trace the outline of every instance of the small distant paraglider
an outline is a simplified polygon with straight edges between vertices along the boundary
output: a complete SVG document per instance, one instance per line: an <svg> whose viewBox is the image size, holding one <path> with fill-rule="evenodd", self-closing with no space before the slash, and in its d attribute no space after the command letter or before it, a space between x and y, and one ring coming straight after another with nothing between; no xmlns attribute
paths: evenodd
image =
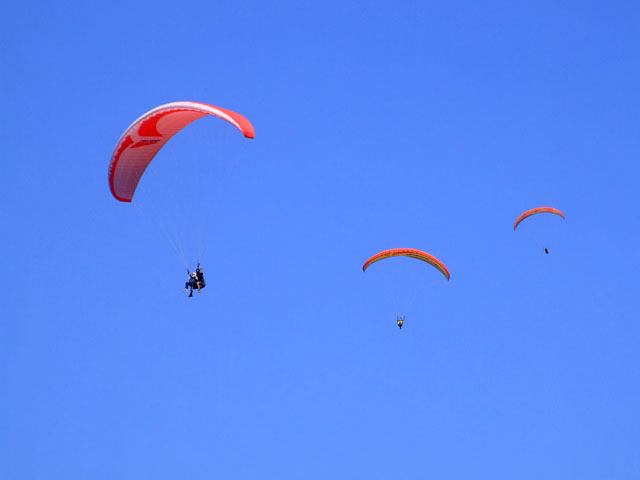
<svg viewBox="0 0 640 480"><path fill-rule="evenodd" d="M555 208L551 207L538 207L533 209L528 210L521 214L516 220L513 227L514 231L515 231L520 223L524 220L534 215L541 213L550 213L559 216L563 219L565 219L565 215L559 210ZM548 246L544 248L544 253L549 254Z"/></svg>
<svg viewBox="0 0 640 480"><path fill-rule="evenodd" d="M413 258L427 263L431 265L441 272L448 281L450 278L450 274L446 266L442 262L432 255L421 250L410 248L397 248L383 251L369 258L364 264L362 268L363 272L367 270L369 266L381 260L393 257L402 256ZM400 330L402 329L405 320L405 316L397 316L397 324Z"/></svg>

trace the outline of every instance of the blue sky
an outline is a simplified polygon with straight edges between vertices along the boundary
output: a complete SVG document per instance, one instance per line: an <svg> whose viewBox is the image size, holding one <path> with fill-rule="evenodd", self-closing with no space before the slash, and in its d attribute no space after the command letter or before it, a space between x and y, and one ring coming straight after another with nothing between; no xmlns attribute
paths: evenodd
<svg viewBox="0 0 640 480"><path fill-rule="evenodd" d="M637 280L640 72L637 2L619 2L136 2L5 2L0 10L2 210L0 473L3 478L38 479L101 478L360 478L624 479L640 477L640 363ZM238 111L251 120L257 133L237 163L215 217L204 258L208 288L194 299L184 298L184 266L155 227L109 194L106 169L116 140L135 118L157 105L178 100L201 101ZM405 246L423 249L439 257L451 270L451 282L400 260L361 271L364 260L382 249ZM183 154L192 159L219 146L205 139L213 119L202 119L192 142L181 138L156 161ZM394 324L398 308L385 287L388 277L397 293L420 287L402 332ZM531 219L514 234L512 223L523 210L543 205L560 207L567 219ZM159 179L172 180L170 170L158 171ZM541 252L546 241L553 241L550 256Z"/></svg>

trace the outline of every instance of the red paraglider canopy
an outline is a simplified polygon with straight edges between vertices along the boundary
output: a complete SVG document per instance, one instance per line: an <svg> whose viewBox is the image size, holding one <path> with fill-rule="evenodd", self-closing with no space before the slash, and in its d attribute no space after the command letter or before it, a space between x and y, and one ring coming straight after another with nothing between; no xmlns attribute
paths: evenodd
<svg viewBox="0 0 640 480"><path fill-rule="evenodd" d="M417 249L409 248L397 248L395 249L385 250L373 256L366 261L362 268L363 272L372 264L378 261L388 258L398 256L404 256L414 258L430 264L440 271L449 281L450 277L450 273L444 264L434 256L426 252Z"/></svg>
<svg viewBox="0 0 640 480"><path fill-rule="evenodd" d="M551 207L536 207L538 208L531 209L525 212L518 217L515 222L513 227L514 231L522 221L531 216L536 214L543 213L551 213L559 216L565 218L564 214L559 210L555 208Z"/></svg>
<svg viewBox="0 0 640 480"><path fill-rule="evenodd" d="M204 116L209 115L220 118L228 122L240 130L246 138L254 138L254 129L252 125L244 116L232 111L206 104L197 102L184 101L166 104L153 109L140 117L123 133L114 150L109 167L109 183L112 194L118 201L131 202L141 177L148 166L160 149L179 131L194 121Z"/></svg>

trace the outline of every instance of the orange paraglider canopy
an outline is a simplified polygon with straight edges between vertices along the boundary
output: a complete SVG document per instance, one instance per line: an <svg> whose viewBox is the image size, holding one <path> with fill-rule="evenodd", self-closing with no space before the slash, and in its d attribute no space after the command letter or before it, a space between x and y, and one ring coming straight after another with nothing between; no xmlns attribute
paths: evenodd
<svg viewBox="0 0 640 480"><path fill-rule="evenodd" d="M398 248L396 249L391 249L383 251L373 256L366 261L362 268L364 273L371 264L384 259L399 256L404 256L414 258L430 264L440 271L449 281L450 275L448 270L442 262L432 255L420 250L409 248Z"/></svg>
<svg viewBox="0 0 640 480"><path fill-rule="evenodd" d="M529 217L536 214L543 213L551 213L559 216L565 218L564 214L559 210L555 208L551 207L536 207L538 208L531 209L525 212L518 217L514 224L513 229L516 230L517 226L524 220Z"/></svg>

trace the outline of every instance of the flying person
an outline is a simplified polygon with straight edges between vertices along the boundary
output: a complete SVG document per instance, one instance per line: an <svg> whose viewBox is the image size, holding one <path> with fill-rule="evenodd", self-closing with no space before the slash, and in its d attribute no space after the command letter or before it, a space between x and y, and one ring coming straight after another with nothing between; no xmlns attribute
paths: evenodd
<svg viewBox="0 0 640 480"><path fill-rule="evenodd" d="M196 271L196 275L198 283L198 287L199 291L206 286L206 282L204 278L204 275L203 270L200 264L201 263L198 263Z"/></svg>
<svg viewBox="0 0 640 480"><path fill-rule="evenodd" d="M195 271L193 273L188 270L188 279L185 285L184 292L190 291L188 297L193 297L193 289L197 289L200 294L202 289L206 286L203 270L199 262Z"/></svg>
<svg viewBox="0 0 640 480"><path fill-rule="evenodd" d="M404 321L404 317L397 316L397 324L400 330L402 328Z"/></svg>
<svg viewBox="0 0 640 480"><path fill-rule="evenodd" d="M186 283L185 282L185 287L184 292L187 292L189 289L189 293L188 297L192 297L194 288L198 288L199 291L200 289L197 275L195 272L193 273L188 272L188 279Z"/></svg>
<svg viewBox="0 0 640 480"><path fill-rule="evenodd" d="M548 248L545 248L544 250L545 254L548 254L549 252Z"/></svg>

